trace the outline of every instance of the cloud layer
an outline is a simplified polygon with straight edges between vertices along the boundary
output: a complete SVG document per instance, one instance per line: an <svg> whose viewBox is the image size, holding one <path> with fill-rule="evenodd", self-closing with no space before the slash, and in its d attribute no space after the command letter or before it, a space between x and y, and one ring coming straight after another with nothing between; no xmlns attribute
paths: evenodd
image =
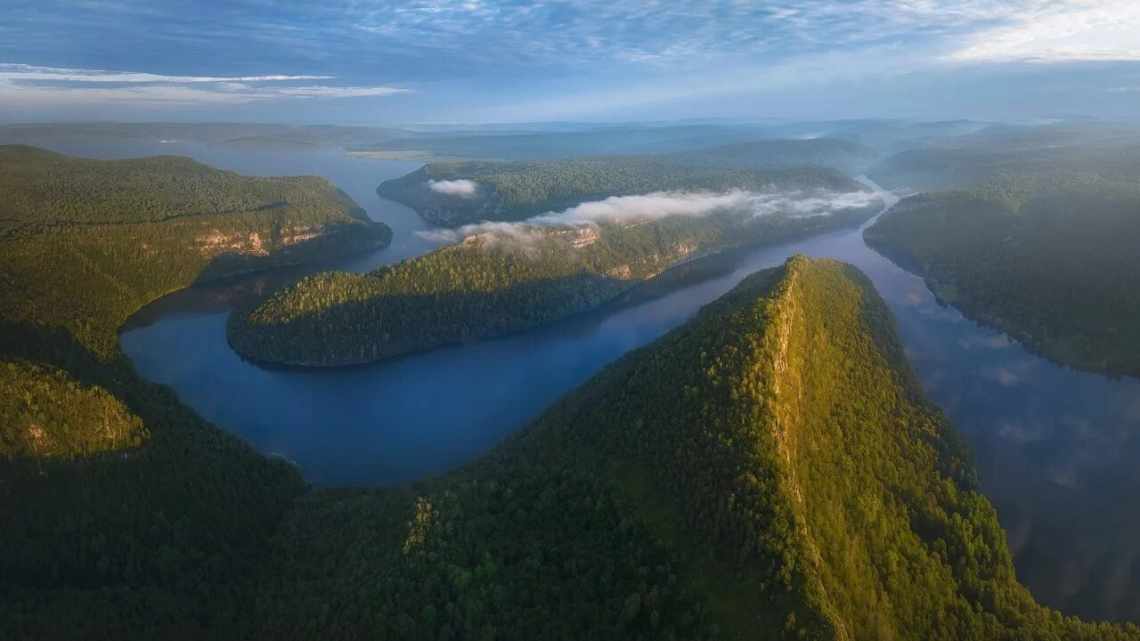
<svg viewBox="0 0 1140 641"><path fill-rule="evenodd" d="M897 102L930 93L920 82L931 73L950 73L936 86L956 86L951 95L963 95L955 73L1048 63L1055 66L1058 83L1078 77L1063 65L1132 64L1133 68L1100 72L1115 79L1104 87L1135 85L1124 81L1140 62L1140 4L1132 0L770 0L763 2L645 2L641 0L463 0L392 0L286 3L234 0L217 12L172 0L124 0L76 3L63 0L43 0L6 6L0 26L0 61L19 63L0 70L0 103L24 105L218 104L217 114L231 115L224 105L326 98L375 97L420 90L404 111L405 119L490 120L568 119L614 113L654 118L644 107L708 100L714 108L737 112L752 104L755 117L771 116L777 98L814 91L779 113L802 119L805 106L820 110L819 103L844 104L850 112L826 117L880 115L882 102L863 110L835 94L836 85L853 84L856 97L881 94L894 80L907 88ZM1035 76L990 97L984 87L974 93L1005 109L1011 100L1033 105L1042 98L1025 95L1050 84ZM370 102L354 110L357 121L396 121ZM1130 107L1126 93L1102 90L1120 108ZM926 98L928 111L947 110L938 96ZM1065 114L1073 108L1052 99L1048 108ZM1081 96L1088 91L1070 86L1058 95ZM726 100L749 95L752 101ZM901 107L893 115L914 113Z"/></svg>
<svg viewBox="0 0 1140 641"><path fill-rule="evenodd" d="M315 81L336 80L332 75L294 75L214 76L174 75L124 71L36 66L23 64L0 64L0 97L13 103L36 104L113 103L146 104L233 104L290 99L380 96L409 93L408 89L383 86L321 85L306 84Z"/></svg>
<svg viewBox="0 0 1140 641"><path fill-rule="evenodd" d="M419 233L423 238L442 243L453 243L474 235L483 235L508 240L527 241L537 239L543 228L592 226L602 223L627 224L651 221L673 216L700 217L720 212L736 212L744 216L759 217L781 215L797 218L829 215L843 210L866 207L882 202L879 195L869 191L852 192L798 191L753 192L742 190L732 190L725 192L656 192L640 195L610 197L599 201L590 201L562 211L543 214L518 223L488 222L464 226L457 229L438 229Z"/></svg>
<svg viewBox="0 0 1140 641"><path fill-rule="evenodd" d="M742 190L734 190L723 193L697 192L657 192L641 195L609 197L603 200L587 202L557 213L548 213L529 219L528 224L550 226L575 226L606 222L617 223L652 220L673 216L703 216L721 210L741 210L746 207L752 194Z"/></svg>
<svg viewBox="0 0 1140 641"><path fill-rule="evenodd" d="M1133 0L1078 0L1065 2L1028 1L1013 2L1005 24L979 30L966 38L965 44L952 52L948 59L969 62L1021 62L1140 61L1140 4Z"/></svg>
<svg viewBox="0 0 1140 641"><path fill-rule="evenodd" d="M472 180L462 179L457 180L429 180L428 185L431 190L442 194L464 198L470 198L476 195L478 191L478 184Z"/></svg>

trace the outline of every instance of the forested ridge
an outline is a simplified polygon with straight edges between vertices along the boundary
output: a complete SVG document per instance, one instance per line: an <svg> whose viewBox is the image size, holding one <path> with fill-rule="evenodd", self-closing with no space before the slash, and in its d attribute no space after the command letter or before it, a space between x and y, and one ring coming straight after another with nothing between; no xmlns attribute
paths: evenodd
<svg viewBox="0 0 1140 641"><path fill-rule="evenodd" d="M366 274L329 272L312 276L277 292L250 310L230 316L227 333L231 345L242 355L266 362L313 366L358 364L445 345L482 339L530 329L601 305L681 261L730 248L778 242L860 222L873 214L873 206L808 217L778 214L755 217L751 212L723 211L700 217L678 216L632 222L607 222L586 226L521 225L506 233L497 229L469 235L463 241L410 260ZM844 185L850 190L858 185L849 181Z"/></svg>
<svg viewBox="0 0 1140 641"><path fill-rule="evenodd" d="M316 491L300 501L274 539L273 553L250 598L247 636L364 639L597 639L1104 640L1140 638L1136 627L1083 623L1039 607L1017 580L995 511L977 490L967 454L942 415L925 400L905 361L889 313L865 277L843 263L795 257L783 267L755 274L687 324L608 367L486 457L444 477L386 491Z"/></svg>
<svg viewBox="0 0 1140 641"><path fill-rule="evenodd" d="M325 180L317 178L251 178L216 170L184 158L164 157L109 161L81 159L27 147L0 147L0 181L4 195L0 207L0 245L0 307L6 320L65 327L84 346L106 356L115 353L115 332L131 313L151 300L191 284L266 268L324 260L339 255L382 247L390 241L391 231L386 225L365 221L358 206Z"/></svg>
<svg viewBox="0 0 1140 641"><path fill-rule="evenodd" d="M1067 124L1048 126L991 126L968 135L945 138L896 153L874 166L868 173L877 182L890 189L903 188L922 191L972 188L991 181L1030 177L1060 180L1079 175L1095 175L1111 181L1132 181L1140 177L1140 133L1135 128L1104 123L1088 123L1083 125Z"/></svg>
<svg viewBox="0 0 1140 641"><path fill-rule="evenodd" d="M631 156L519 162L468 161L464 162L433 162L405 176L382 183L377 190L381 196L406 204L431 223L442 226L456 226L484 221L518 221L540 214L565 209L591 200L661 191L722 191L737 189L760 191L778 186L785 189L827 189L838 191L850 189L851 180L834 170L821 168L760 169L718 165L708 160L708 155L677 154L656 156ZM432 190L431 181L459 181L472 181L476 187L474 193L455 195Z"/></svg>
<svg viewBox="0 0 1140 641"><path fill-rule="evenodd" d="M254 269L326 259L346 252L383 246L391 235L385 226L361 221L357 206L321 179L253 179L214 170L185 159L161 158L114 161L87 161L22 146L0 148L3 226L0 242L0 466L0 639L198 638L220 618L230 619L234 594L264 553L265 542L304 485L294 468L267 458L200 419L165 388L142 381L118 348L116 331L131 313L160 295L198 282Z"/></svg>
<svg viewBox="0 0 1140 641"><path fill-rule="evenodd" d="M869 245L925 277L930 288L943 301L954 305L968 316L1002 329L1024 344L1054 360L1083 369L1121 375L1140 376L1140 301L1135 294L1140 288L1140 191L1135 182L1108 178L1099 173L1075 173L1062 175L1015 177L993 180L968 189L918 196L905 200L864 234Z"/></svg>

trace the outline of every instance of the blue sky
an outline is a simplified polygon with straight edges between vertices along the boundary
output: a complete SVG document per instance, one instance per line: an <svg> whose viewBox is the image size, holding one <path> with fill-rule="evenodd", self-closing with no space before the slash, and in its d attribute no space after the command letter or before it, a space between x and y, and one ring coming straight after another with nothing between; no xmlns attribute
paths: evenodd
<svg viewBox="0 0 1140 641"><path fill-rule="evenodd" d="M1136 0L813 0L762 2L633 2L626 0L563 2L421 1L275 2L264 0L214 2L5 0L0 28L0 120L245 120L390 124L410 122L482 122L704 118L826 118L871 117L1028 119L1072 115L1135 119L1140 102L1140 3Z"/></svg>

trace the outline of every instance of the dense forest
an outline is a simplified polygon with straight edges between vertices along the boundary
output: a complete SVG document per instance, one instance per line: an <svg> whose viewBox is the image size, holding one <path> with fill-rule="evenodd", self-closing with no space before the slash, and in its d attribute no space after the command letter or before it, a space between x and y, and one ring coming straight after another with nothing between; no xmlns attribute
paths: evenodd
<svg viewBox="0 0 1140 641"><path fill-rule="evenodd" d="M1038 608L1014 579L1002 533L986 501L975 492L966 459L943 421L923 400L908 372L885 308L866 280L849 267L799 258L753 277L680 329L609 368L488 457L444 477L388 490L307 491L292 466L264 457L193 415L166 388L141 381L114 344L114 327L133 308L175 284L194 282L204 266L189 218L220 226L228 218L288 215L288 206L251 214L218 214L138 224L150 237L167 237L163 253L138 252L132 260L95 259L126 254L135 224L29 229L3 240L4 278L24 295L6 300L0 346L5 372L1 414L18 428L5 429L0 467L0 637L15 639L151 638L636 639L768 638L867 639L1137 639L1135 628L1081 623ZM27 259L38 242L72 260ZM63 296L44 291L38 280L80 283Z"/></svg>
<svg viewBox="0 0 1140 641"><path fill-rule="evenodd" d="M306 206L192 214L175 204L158 220L131 222L92 211L82 223L42 207L43 224L23 221L0 241L0 524L0 638L7 639L614 639L861 639L1140 640L1135 626L1084 623L1039 607L1016 581L1004 535L988 502L978 493L967 455L942 416L925 399L909 371L888 312L867 279L848 265L799 257L749 278L686 325L613 364L483 459L442 477L386 490L307 490L294 467L254 450L199 418L164 387L143 381L118 348L114 331L133 310L174 287L264 266L319 258L358 247L335 237L300 254L284 241L255 249L246 236L312 223L387 238L351 215L352 205L330 189L317 214ZM633 234L587 245L635 256L690 236L684 221L666 220ZM201 237L239 233L246 240L223 249ZM247 202L248 193L234 193L215 202ZM251 261L217 262L227 251ZM629 264L630 275L652 267L648 262ZM29 149L2 150L26 161ZM126 201L159 202L141 194Z"/></svg>
<svg viewBox="0 0 1140 641"><path fill-rule="evenodd" d="M613 364L485 458L446 476L391 490L326 490L301 498L273 540L273 551L243 609L245 638L542 639L726 639L1103 640L1140 638L1136 627L1083 623L1039 607L1017 580L995 511L977 490L966 452L941 414L926 402L904 359L889 313L865 277L841 263L795 257L782 268L757 273L682 327Z"/></svg>
<svg viewBox="0 0 1140 641"><path fill-rule="evenodd" d="M708 161L709 154L666 156L634 156L522 162L433 162L405 176L382 183L377 190L381 196L408 205L433 224L450 227L485 221L520 221L530 217L609 197L664 191L725 191L731 189L759 191L776 187L787 189L850 189L851 180L836 171L822 168L766 169L721 166ZM455 194L439 191L436 185L444 181L465 183L469 188Z"/></svg>
<svg viewBox="0 0 1140 641"><path fill-rule="evenodd" d="M224 613L239 583L248 577L293 498L305 488L293 467L268 459L198 418L167 389L141 380L118 348L116 330L130 314L156 297L199 281L270 266L328 259L341 253L383 246L391 234L385 226L362 221L357 206L321 179L250 179L211 169L184 159L160 158L119 161L82 160L24 147L0 147L0 184L4 184L4 232L0 237L0 513L4 534L0 539L0 639L189 637Z"/></svg>
<svg viewBox="0 0 1140 641"><path fill-rule="evenodd" d="M0 304L5 320L64 327L83 345L105 356L115 353L115 332L130 314L149 301L188 285L252 270L325 260L334 256L383 247L390 241L391 231L386 225L366 221L360 208L328 182L318 178L251 178L213 169L185 158L163 157L115 161L79 159L28 147L0 147L0 180L5 196L0 206L0 244Z"/></svg>
<svg viewBox="0 0 1140 641"><path fill-rule="evenodd" d="M1140 302L1135 293L1140 290L1140 190L1134 181L1114 180L1092 173L998 179L970 189L918 196L905 200L864 234L869 245L923 276L937 296L970 317L995 326L1048 357L1068 365L1113 374L1140 376Z"/></svg>
<svg viewBox="0 0 1140 641"><path fill-rule="evenodd" d="M1140 177L1140 131L1131 127L1095 123L1040 126L993 125L964 136L947 137L909 148L886 158L867 172L874 180L889 189L904 188L922 191L969 188L987 182L1027 176L1057 179L1077 175L1096 175L1109 180L1135 180Z"/></svg>
<svg viewBox="0 0 1140 641"><path fill-rule="evenodd" d="M722 211L699 217L672 215L661 219L576 226L518 225L505 232L498 228L468 235L463 241L410 260L366 274L333 272L314 275L275 293L248 312L231 315L228 327L229 343L242 355L264 362L314 366L358 364L445 345L461 343L525 330L594 308L682 261L730 248L777 242L866 220L877 208L873 206L837 210L827 215L802 217L787 212L756 217L749 211ZM848 190L859 185L846 181Z"/></svg>

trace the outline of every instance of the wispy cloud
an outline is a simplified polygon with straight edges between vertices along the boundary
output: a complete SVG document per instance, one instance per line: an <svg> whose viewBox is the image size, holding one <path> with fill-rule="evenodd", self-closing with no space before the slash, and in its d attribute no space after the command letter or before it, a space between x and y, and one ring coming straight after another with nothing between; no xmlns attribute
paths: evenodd
<svg viewBox="0 0 1140 641"><path fill-rule="evenodd" d="M464 198L470 198L475 196L478 191L478 186L476 182L466 179L460 179L456 180L429 180L428 185L431 190L442 194Z"/></svg>
<svg viewBox="0 0 1140 641"><path fill-rule="evenodd" d="M879 196L873 192L787 191L757 192L736 189L724 192L656 192L639 195L609 197L602 200L586 202L559 212L548 212L517 223L487 222L464 226L454 230L433 230L421 233L423 237L439 242L457 242L467 237L481 235L517 240L532 240L540 236L542 228L562 228L591 227L602 223L625 224L648 222L670 217L702 217L721 212L734 212L744 216L760 217L778 215L796 218L830 215L838 211L870 206L879 202Z"/></svg>
<svg viewBox="0 0 1140 641"><path fill-rule="evenodd" d="M571 226L588 225L603 222L620 223L634 221L655 220L672 216L704 216L714 212L728 209L739 210L746 207L753 194L742 190L734 190L724 193L696 192L656 192L642 195L620 196L610 197L603 200L587 202L560 212L543 214L526 221L531 224L550 226L566 225Z"/></svg>
<svg viewBox="0 0 1140 641"><path fill-rule="evenodd" d="M437 0L336 0L318 3L271 3L260 0L228 1L223 19L207 21L192 6L170 0L124 0L76 3L63 0L42 0L5 7L0 27L0 60L58 64L0 66L0 99L22 105L90 103L211 104L392 95L437 82L407 113L430 117L428 106L447 117L495 120L595 117L611 112L644 114L646 107L740 96L756 98L819 90L806 104L841 103L827 84L851 83L868 94L885 93L892 80L909 81L936 73L977 73L1026 64L1140 61L1140 4L1134 0L767 0L763 2L668 2L637 0L445 1ZM138 56L146 56L146 72L103 70L131 68ZM1117 78L1105 87L1130 84ZM1128 100L1120 91L1116 104Z"/></svg>
<svg viewBox="0 0 1140 641"><path fill-rule="evenodd" d="M385 96L410 92L405 88L381 86L350 86L295 84L320 80L335 80L333 76L316 75L201 76L157 74L141 72L35 66L23 64L0 64L0 97L13 103L78 104L237 104L261 101L307 98L340 98L370 96Z"/></svg>
<svg viewBox="0 0 1140 641"><path fill-rule="evenodd" d="M332 79L332 76L315 75L277 75L224 77L220 76L185 76L148 73L50 67L21 64L0 63L0 81L32 82L131 83L174 83L181 84L204 83L236 83L325 80Z"/></svg>
<svg viewBox="0 0 1140 641"><path fill-rule="evenodd" d="M1060 2L1022 0L1012 4L1017 13L1007 16L1006 24L980 29L966 38L964 45L956 49L948 56L949 60L964 62L1036 62L1040 63L1084 61L1140 61L1140 4L1134 0L1079 0Z"/></svg>

